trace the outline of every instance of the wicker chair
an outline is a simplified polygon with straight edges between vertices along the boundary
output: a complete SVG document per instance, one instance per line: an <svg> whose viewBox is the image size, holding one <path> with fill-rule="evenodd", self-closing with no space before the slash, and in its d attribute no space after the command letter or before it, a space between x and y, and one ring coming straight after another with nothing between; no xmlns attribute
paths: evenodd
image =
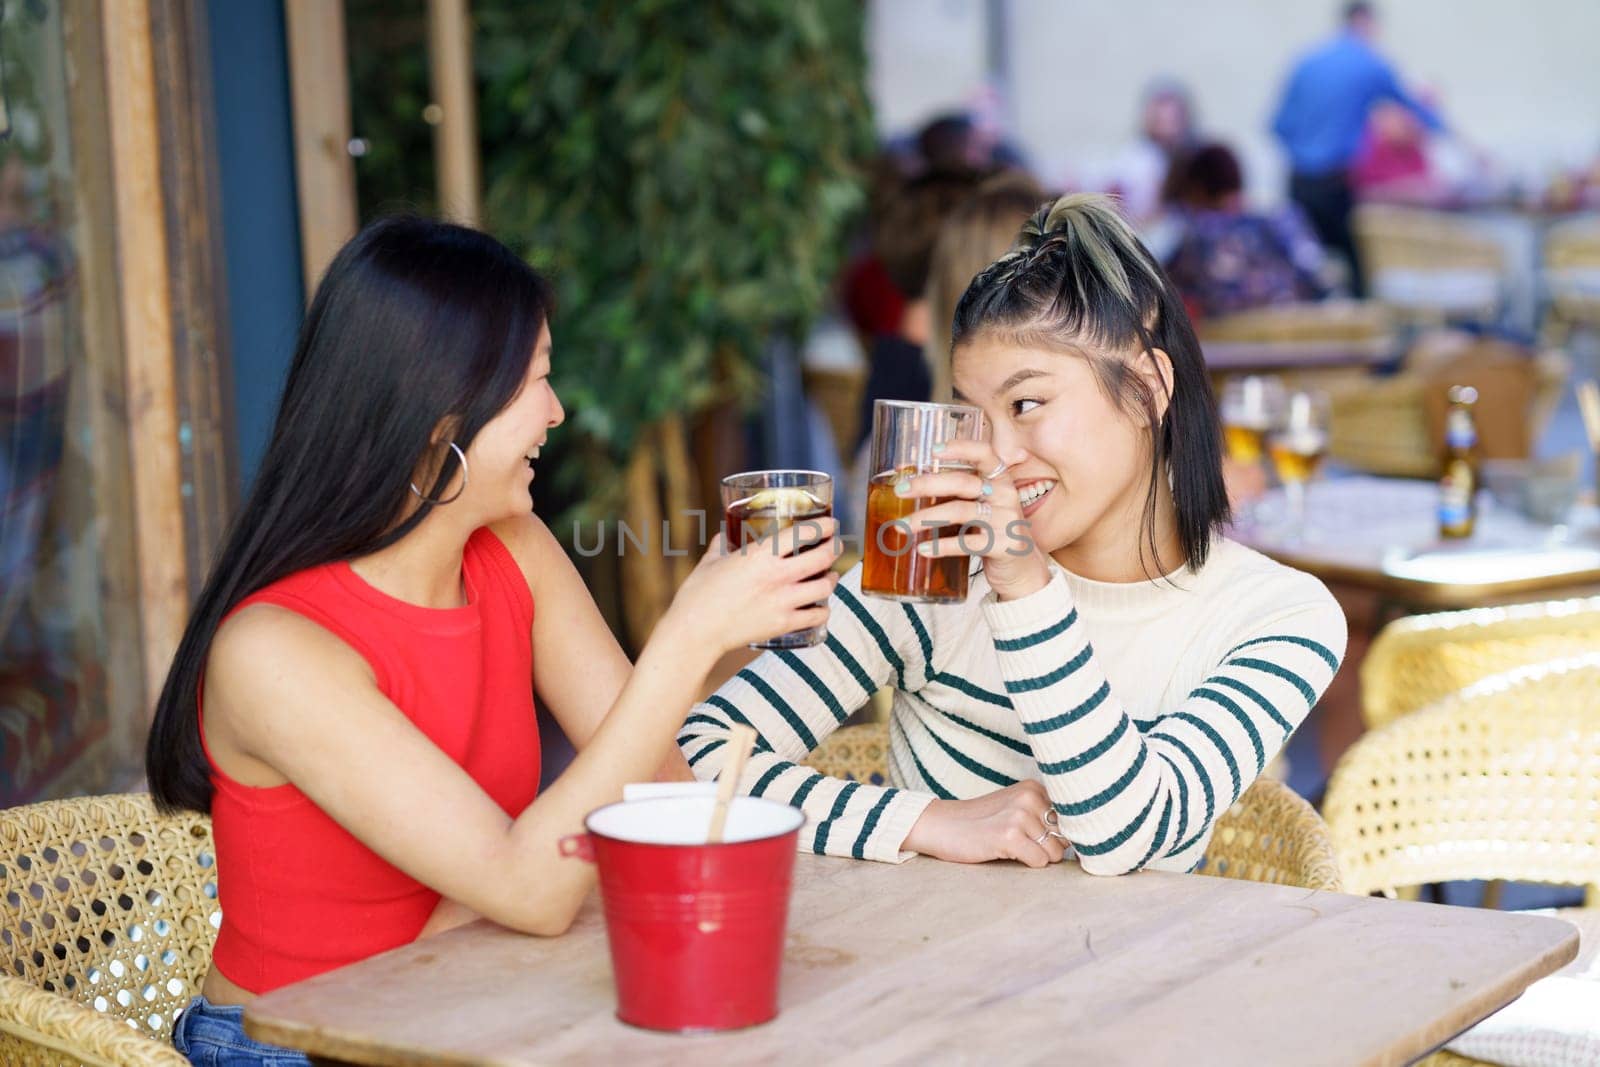
<svg viewBox="0 0 1600 1067"><path fill-rule="evenodd" d="M1485 678L1515 668L1584 654L1600 648L1600 601L1600 597L1413 616L1388 624L1372 643L1360 668L1362 715L1369 728L1377 728Z"/></svg>
<svg viewBox="0 0 1600 1067"><path fill-rule="evenodd" d="M180 1067L188 1062L169 1043L174 1014L198 991L206 974L221 914L216 903L216 874L209 818L193 814L169 817L158 814L147 794L128 794L47 802L0 811L0 894L4 900L0 936L0 1062L18 1067L75 1064Z"/></svg>
<svg viewBox="0 0 1600 1067"><path fill-rule="evenodd" d="M1216 820L1212 836L1196 873L1319 890L1342 891L1342 878L1328 828L1312 806L1285 784L1264 776L1251 785L1233 806Z"/></svg>
<svg viewBox="0 0 1600 1067"><path fill-rule="evenodd" d="M1520 667L1491 676L1367 734L1342 757L1329 783L1324 808L1349 891L1394 894L1423 883L1486 878L1586 885L1586 913L1600 905L1600 824L1593 815L1600 802L1600 781L1593 773L1600 747L1600 655ZM1425 1067L1459 1067L1482 1062L1443 1050L1420 1062ZM1594 611L1595 601L1572 601L1566 607ZM1466 612L1458 616L1493 616L1499 612Z"/></svg>
<svg viewBox="0 0 1600 1067"><path fill-rule="evenodd" d="M840 728L832 733L807 757L806 765L828 776L881 786L887 781L889 742L889 723L885 720Z"/></svg>
<svg viewBox="0 0 1600 1067"><path fill-rule="evenodd" d="M1577 325L1600 329L1600 223L1592 218L1581 218L1553 226L1547 235L1544 247L1544 280L1550 299L1544 327L1544 337L1547 343L1559 344L1565 341Z"/></svg>
<svg viewBox="0 0 1600 1067"><path fill-rule="evenodd" d="M1358 206L1351 221L1373 295L1401 320L1425 324L1457 320L1489 322L1497 316L1503 297L1504 256L1498 243L1479 232L1470 222L1452 214L1391 205L1369 203Z"/></svg>
<svg viewBox="0 0 1600 1067"><path fill-rule="evenodd" d="M1590 906L1600 904L1600 780L1593 769L1600 764L1600 653L1512 670L1488 678L1363 736L1339 761L1328 786L1324 809L1348 891L1362 893L1435 882L1494 878L1586 886Z"/></svg>
<svg viewBox="0 0 1600 1067"><path fill-rule="evenodd" d="M1199 874L1335 891L1342 887L1338 867L1325 825L1312 807L1282 783L1265 777L1254 783L1216 823L1210 843L1198 869ZM876 784L886 782L889 728L885 721L835 730L808 758L807 765L829 776Z"/></svg>

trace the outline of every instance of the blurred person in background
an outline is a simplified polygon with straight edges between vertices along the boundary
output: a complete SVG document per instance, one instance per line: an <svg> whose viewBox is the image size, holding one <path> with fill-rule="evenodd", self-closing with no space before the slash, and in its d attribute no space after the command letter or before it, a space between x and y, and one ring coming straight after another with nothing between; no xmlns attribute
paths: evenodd
<svg viewBox="0 0 1600 1067"><path fill-rule="evenodd" d="M1021 154L1005 139L993 113L999 109L995 90L985 90L976 103L978 116L959 111L940 114L921 127L914 135L890 141L874 162L869 173L868 220L874 229L889 202L900 195L910 182L932 175L978 174L1021 167ZM907 294L897 287L870 237L849 263L840 278L840 300L864 348L870 348L876 337L896 333L906 308Z"/></svg>
<svg viewBox="0 0 1600 1067"><path fill-rule="evenodd" d="M1443 194L1434 178L1426 149L1427 131L1419 119L1405 106L1393 101L1379 101L1371 110L1363 137L1351 170L1351 183L1356 196L1361 200L1376 199L1388 201L1430 202Z"/></svg>
<svg viewBox="0 0 1600 1067"><path fill-rule="evenodd" d="M1251 212L1243 204L1243 174L1235 153L1221 143L1203 145L1177 167L1173 184L1181 213L1182 236L1164 264L1192 316L1203 319L1270 305L1320 299L1329 291L1321 276L1324 252L1297 208L1292 205L1272 216Z"/></svg>
<svg viewBox="0 0 1600 1067"><path fill-rule="evenodd" d="M1136 226L1145 227L1160 215L1166 204L1166 178L1175 164L1193 150L1198 138L1191 94L1183 84L1169 77L1152 81L1144 92L1140 109L1139 138L1120 153L1106 182L1107 190L1120 198L1124 213Z"/></svg>
<svg viewBox="0 0 1600 1067"><path fill-rule="evenodd" d="M939 228L928 269L925 301L928 326L921 350L931 385L926 399L944 403L951 401L950 360L950 329L957 303L974 277L1010 250L1021 226L1048 197L1032 176L1021 170L1001 172L983 181L968 198L955 207ZM867 470L869 460L871 409L864 410L862 433L852 461L851 492L855 505L847 514L865 520L867 489L872 472Z"/></svg>
<svg viewBox="0 0 1600 1067"><path fill-rule="evenodd" d="M870 232L859 241L861 246L845 267L839 280L839 299L863 349L869 348L876 335L897 331L905 309L905 299L889 277L873 245ZM880 217L885 205L896 195L906 181L905 163L891 151L885 150L878 155L871 165L867 176L867 215L869 221Z"/></svg>
<svg viewBox="0 0 1600 1067"><path fill-rule="evenodd" d="M1377 19L1373 5L1362 0L1345 5L1341 32L1300 58L1291 72L1272 122L1272 130L1284 146L1290 161L1290 198L1304 210L1322 243L1346 259L1350 267L1350 290L1357 297L1365 295L1365 279L1349 222L1353 199L1350 174L1372 107L1380 101L1395 101L1409 110L1430 130L1444 129L1436 114L1404 91L1391 65L1376 49Z"/></svg>
<svg viewBox="0 0 1600 1067"><path fill-rule="evenodd" d="M933 395L933 379L923 352L933 326L926 294L934 245L944 220L980 186L981 174L968 168L950 171L933 171L905 182L897 194L884 199L873 221L873 249L890 281L905 300L900 320L891 331L881 332L871 340L867 385L862 396L862 421L855 444L858 449L871 430L873 405L879 399L926 401Z"/></svg>
<svg viewBox="0 0 1600 1067"><path fill-rule="evenodd" d="M951 393L949 372L950 330L958 300L976 275L1010 250L1022 225L1048 197L1042 186L1026 171L1005 171L985 180L970 197L956 207L942 225L933 249L926 290L931 326L922 351L932 379L931 400L948 403Z"/></svg>

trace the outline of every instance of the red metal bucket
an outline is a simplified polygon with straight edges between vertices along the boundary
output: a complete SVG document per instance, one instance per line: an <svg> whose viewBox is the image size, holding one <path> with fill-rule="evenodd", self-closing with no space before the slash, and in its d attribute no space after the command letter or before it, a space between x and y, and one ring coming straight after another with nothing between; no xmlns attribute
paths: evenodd
<svg viewBox="0 0 1600 1067"><path fill-rule="evenodd" d="M597 863L618 998L618 1019L648 1029L682 1032L731 1030L767 1022L777 1015L777 994L797 838L805 817L794 807L758 798L736 797L730 806L723 844L704 844L714 801L705 797L675 797L618 803L592 811L585 820L586 833L562 838L561 853Z"/></svg>

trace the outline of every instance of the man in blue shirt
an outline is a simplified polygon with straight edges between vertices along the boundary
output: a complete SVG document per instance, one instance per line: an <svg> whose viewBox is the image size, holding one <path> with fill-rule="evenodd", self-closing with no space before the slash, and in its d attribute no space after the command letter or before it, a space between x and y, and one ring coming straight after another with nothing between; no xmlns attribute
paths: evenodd
<svg viewBox="0 0 1600 1067"><path fill-rule="evenodd" d="M1348 172L1360 144L1370 107L1383 100L1395 100L1411 109L1432 130L1443 128L1436 116L1404 91L1390 66L1374 47L1377 28L1372 4L1359 0L1345 6L1343 32L1302 57L1293 68L1273 121L1273 130L1290 157L1290 196L1305 212L1324 245L1345 257L1351 266L1351 286L1354 296L1365 295L1365 279L1349 223L1353 200Z"/></svg>

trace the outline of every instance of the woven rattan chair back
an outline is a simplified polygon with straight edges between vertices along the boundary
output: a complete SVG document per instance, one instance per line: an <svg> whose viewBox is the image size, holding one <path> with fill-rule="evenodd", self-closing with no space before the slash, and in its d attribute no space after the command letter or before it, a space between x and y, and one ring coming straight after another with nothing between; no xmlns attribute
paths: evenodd
<svg viewBox="0 0 1600 1067"><path fill-rule="evenodd" d="M1338 761L1323 806L1348 891L1362 893L1450 880L1501 879L1588 886L1590 905L1597 902L1600 868L1600 774L1600 653L1519 669L1488 678L1364 736Z"/></svg>
<svg viewBox="0 0 1600 1067"><path fill-rule="evenodd" d="M1383 629L1369 648L1360 671L1362 715L1369 729L1375 729L1490 676L1520 667L1581 655L1600 649L1600 597L1415 616L1395 621Z"/></svg>
<svg viewBox="0 0 1600 1067"><path fill-rule="evenodd" d="M1577 324L1600 325L1600 221L1590 217L1576 219L1551 227L1544 244L1544 284L1549 294L1548 316L1559 328L1550 338L1554 342L1563 339L1570 326Z"/></svg>
<svg viewBox="0 0 1600 1067"><path fill-rule="evenodd" d="M1373 292L1399 319L1434 323L1463 316L1479 322L1494 318L1501 300L1505 255L1493 239L1480 232L1472 222L1452 214L1384 204L1365 203L1352 214L1352 229Z"/></svg>
<svg viewBox="0 0 1600 1067"><path fill-rule="evenodd" d="M1340 876L1326 826L1311 806L1281 782L1263 778L1252 785L1232 808L1218 819L1198 873L1318 889L1339 890ZM883 721L836 730L808 758L805 765L830 776L874 784L886 783L890 725Z"/></svg>
<svg viewBox="0 0 1600 1067"><path fill-rule="evenodd" d="M875 785L887 784L889 741L889 725L887 720L840 728L832 733L807 758L804 764L825 775Z"/></svg>
<svg viewBox="0 0 1600 1067"><path fill-rule="evenodd" d="M1200 874L1322 890L1341 891L1342 882L1328 827L1310 804L1282 782L1263 777L1250 786L1231 808L1217 819L1209 844L1196 872Z"/></svg>
<svg viewBox="0 0 1600 1067"><path fill-rule="evenodd" d="M36 1065L65 1063L185 1064L169 1044L173 1016L201 989L221 916L217 902L215 856L209 818L195 814L161 816L146 793L51 801L0 812L0 1064Z"/></svg>

